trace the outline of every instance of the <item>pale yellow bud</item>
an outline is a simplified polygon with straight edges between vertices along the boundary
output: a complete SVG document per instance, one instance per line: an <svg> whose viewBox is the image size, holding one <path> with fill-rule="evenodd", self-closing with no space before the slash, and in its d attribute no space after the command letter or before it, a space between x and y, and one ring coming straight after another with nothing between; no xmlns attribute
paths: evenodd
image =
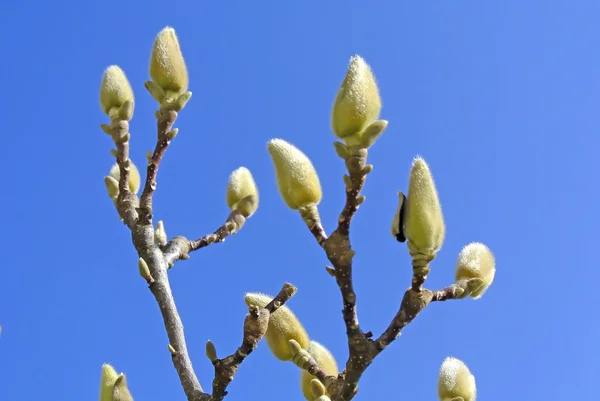
<svg viewBox="0 0 600 401"><path fill-rule="evenodd" d="M315 360L321 369L328 375L337 376L338 372L338 366L335 359L328 349L319 343L314 341L310 341L307 351ZM317 379L305 370L301 370L301 387L304 397L309 401L314 401L319 396L324 394L314 394L312 381Z"/></svg>
<svg viewBox="0 0 600 401"><path fill-rule="evenodd" d="M168 98L170 93L174 98L187 90L189 82L188 73L186 65L182 54L177 36L174 29L170 27L165 27L156 37L153 48L150 63L149 73L153 81L164 90Z"/></svg>
<svg viewBox="0 0 600 401"><path fill-rule="evenodd" d="M495 258L492 252L485 244L474 242L465 246L459 254L455 272L455 277L456 281L464 279L471 279L476 278L481 280L482 285L470 294L471 298L478 299L483 295L492 283L494 279L496 270L495 265Z"/></svg>
<svg viewBox="0 0 600 401"><path fill-rule="evenodd" d="M320 181L316 171L310 159L301 151L291 144L281 139L272 139L268 144L268 150L271 156L275 169L278 188L281 195L286 204L292 209L296 210L302 207L310 205L316 205L322 200L322 191Z"/></svg>
<svg viewBox="0 0 600 401"><path fill-rule="evenodd" d="M164 223L161 219L157 224L155 230L154 237L154 241L156 245L161 246L165 246L167 243L167 234L164 225Z"/></svg>
<svg viewBox="0 0 600 401"><path fill-rule="evenodd" d="M130 161L129 187L129 189L133 194L137 194L140 188L141 182L141 177L139 171L133 162ZM120 171L119 167L116 162L112 167L108 175L118 182L119 182L120 178Z"/></svg>
<svg viewBox="0 0 600 401"><path fill-rule="evenodd" d="M441 249L445 235L445 225L438 195L434 181L428 165L420 156L414 159L410 175L405 215L404 234L408 241L407 245L412 256L419 255L434 256Z"/></svg>
<svg viewBox="0 0 600 401"><path fill-rule="evenodd" d="M356 55L351 58L347 73L343 82L339 90L333 107L331 121L333 132L338 138L343 139L350 144L358 143L362 131L378 119L381 109L381 102L377 85L373 74L369 66L362 57Z"/></svg>
<svg viewBox="0 0 600 401"><path fill-rule="evenodd" d="M114 386L116 381L119 376L115 370L111 365L107 364L103 364L102 369L101 381L100 396L100 401L113 401L113 396Z"/></svg>
<svg viewBox="0 0 600 401"><path fill-rule="evenodd" d="M476 385L474 377L466 365L458 359L452 357L448 357L444 361L440 369L438 381L438 396L441 401L449 401L457 397L461 397L465 401L476 401Z"/></svg>
<svg viewBox="0 0 600 401"><path fill-rule="evenodd" d="M241 167L233 171L229 179L226 194L226 199L228 207L233 211L239 211L243 216L247 218L254 214L258 207L259 201L258 191L255 182L251 173L246 167Z"/></svg>
<svg viewBox="0 0 600 401"><path fill-rule="evenodd" d="M112 65L105 70L102 78L100 92L100 102L102 109L105 114L109 115L112 108L118 110L125 102L134 100L133 92L129 82L123 70L118 66Z"/></svg>
<svg viewBox="0 0 600 401"><path fill-rule="evenodd" d="M289 344L289 340L295 340L303 349L307 349L309 345L309 337L303 326L293 312L284 304L274 312L270 317L267 331L264 337L271 351L279 360L286 361L290 361L293 357ZM275 297L260 293L247 293L244 300L248 306L257 306L263 308Z"/></svg>

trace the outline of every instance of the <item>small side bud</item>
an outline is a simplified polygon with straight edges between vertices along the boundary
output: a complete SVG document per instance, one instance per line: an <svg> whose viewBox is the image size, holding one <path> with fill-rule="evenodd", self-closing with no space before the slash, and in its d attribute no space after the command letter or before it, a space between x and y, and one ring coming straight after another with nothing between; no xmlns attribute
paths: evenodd
<svg viewBox="0 0 600 401"><path fill-rule="evenodd" d="M455 280L458 281L463 279L467 279L471 297L478 300L486 291L492 283L495 277L496 268L495 265L495 257L489 248L483 244L476 241L465 246L459 254L455 272Z"/></svg>
<svg viewBox="0 0 600 401"><path fill-rule="evenodd" d="M312 381L311 379L311 387L313 398L315 398L326 395L327 394L325 386L317 379L313 379Z"/></svg>
<svg viewBox="0 0 600 401"><path fill-rule="evenodd" d="M113 391L112 401L133 401L133 398L128 388L127 380L125 375L122 372L118 377L115 383Z"/></svg>
<svg viewBox="0 0 600 401"><path fill-rule="evenodd" d="M167 243L167 236L163 221L161 219L157 224L155 230L154 236L154 240L155 244L161 247L166 245Z"/></svg>
<svg viewBox="0 0 600 401"><path fill-rule="evenodd" d="M123 104L129 101L132 101L132 109L131 114L133 114L133 103L134 97L132 88L123 70L118 66L112 65L105 70L102 78L100 92L100 102L102 109L105 114L110 116L110 111L113 109L119 110Z"/></svg>
<svg viewBox="0 0 600 401"><path fill-rule="evenodd" d="M344 143L338 142L334 142L334 147L337 155L341 158L345 160L349 157L349 153L348 148Z"/></svg>
<svg viewBox="0 0 600 401"><path fill-rule="evenodd" d="M123 120L127 120L128 121L132 119L134 110L134 104L133 100L128 100L119 108L118 113L118 117Z"/></svg>
<svg viewBox="0 0 600 401"><path fill-rule="evenodd" d="M140 257L138 261L138 266L139 272L141 277L149 283L151 283L154 281L151 275L150 270L148 265L144 259Z"/></svg>
<svg viewBox="0 0 600 401"><path fill-rule="evenodd" d="M388 120L378 120L373 123L367 127L361 136L361 145L366 148L371 147L386 129L388 125Z"/></svg>
<svg viewBox="0 0 600 401"><path fill-rule="evenodd" d="M100 392L100 401L113 401L113 395L114 387L115 383L119 376L118 374L112 366L108 364L104 364L102 367L101 381Z"/></svg>
<svg viewBox="0 0 600 401"><path fill-rule="evenodd" d="M165 27L156 37L151 55L149 73L153 81L164 90L168 97L169 93L173 93L177 97L188 89L189 80L187 68L183 57L175 30L171 27Z"/></svg>
<svg viewBox="0 0 600 401"><path fill-rule="evenodd" d="M107 124L101 124L100 126L103 132L107 134L108 135L112 136L113 132L111 125Z"/></svg>
<svg viewBox="0 0 600 401"><path fill-rule="evenodd" d="M342 139L348 144L357 144L361 142L360 137L362 131L378 119L381 109L381 102L378 88L373 74L369 66L362 57L356 55L351 58L347 73L343 82L337 94L332 113L331 121L333 133L339 138Z"/></svg>
<svg viewBox="0 0 600 401"><path fill-rule="evenodd" d="M167 132L167 134L166 134L169 141L171 141L177 136L178 132L178 128L175 128Z"/></svg>
<svg viewBox="0 0 600 401"><path fill-rule="evenodd" d="M293 356L289 343L290 340L295 340L303 349L307 349L309 344L309 338L307 332L293 312L284 304L274 312L269 319L267 331L264 337L271 351L279 360L286 361L290 361ZM244 298L245 302L248 306L256 306L262 309L274 298L270 296L260 293L247 293Z"/></svg>
<svg viewBox="0 0 600 401"><path fill-rule="evenodd" d="M230 210L240 212L243 216L247 218L253 215L257 209L259 204L259 200L258 191L253 177L250 171L245 167L240 167L230 174L226 192L226 201Z"/></svg>
<svg viewBox="0 0 600 401"><path fill-rule="evenodd" d="M147 90L153 98L155 100L160 103L162 102L165 96L165 93L162 87L161 87L155 82L150 80L145 82L144 85Z"/></svg>
<svg viewBox="0 0 600 401"><path fill-rule="evenodd" d="M392 236L395 237L398 242L404 243L406 240L404 233L404 227L406 204L406 196L402 192L398 192L399 201L397 207L396 212L392 221L391 232Z"/></svg>
<svg viewBox="0 0 600 401"><path fill-rule="evenodd" d="M104 181L108 194L111 199L115 199L118 197L119 193L119 185L118 181L114 178L110 176L106 176L105 178L104 176Z"/></svg>
<svg viewBox="0 0 600 401"><path fill-rule="evenodd" d="M179 112L180 111L185 107L191 98L192 96L192 92L188 91L187 91L183 93L174 101L173 106L175 110Z"/></svg>
<svg viewBox="0 0 600 401"><path fill-rule="evenodd" d="M137 194L139 191L141 183L141 177L139 171L133 162L130 161L129 164L130 171L129 178L129 188L132 193ZM120 171L119 167L117 163L115 163L109 172L109 176L118 182L119 182L120 178Z"/></svg>
<svg viewBox="0 0 600 401"><path fill-rule="evenodd" d="M410 175L408 195L406 202L404 229L404 234L408 240L407 244L411 255L422 255L434 257L441 248L445 237L445 225L437 190L429 167L423 158L415 157Z"/></svg>
<svg viewBox="0 0 600 401"><path fill-rule="evenodd" d="M218 360L216 348L213 342L209 340L208 340L206 344L205 352L207 357L211 362L216 362L214 361Z"/></svg>
<svg viewBox="0 0 600 401"><path fill-rule="evenodd" d="M316 171L310 159L301 151L291 144L281 139L273 139L268 142L267 147L272 159L275 169L278 188L281 195L287 206L294 210L298 210L301 207L319 204L322 198L322 191L320 181Z"/></svg>
<svg viewBox="0 0 600 401"><path fill-rule="evenodd" d="M168 344L168 349L172 356L174 356L178 353L177 352L174 347L170 344Z"/></svg>
<svg viewBox="0 0 600 401"><path fill-rule="evenodd" d="M476 385L474 377L468 368L461 360L451 357L447 357L444 361L440 369L438 381L438 396L441 401L447 401L454 400L459 397L466 401L475 401L476 397Z"/></svg>
<svg viewBox="0 0 600 401"><path fill-rule="evenodd" d="M319 343L314 341L310 341L307 351L313 358L321 369L328 375L335 376L338 374L338 366L335 359L328 349ZM317 379L306 370L301 370L301 387L304 397L309 401L314 401L315 398L322 395L328 395L327 392L320 394L314 394L313 389L313 381L321 382Z"/></svg>

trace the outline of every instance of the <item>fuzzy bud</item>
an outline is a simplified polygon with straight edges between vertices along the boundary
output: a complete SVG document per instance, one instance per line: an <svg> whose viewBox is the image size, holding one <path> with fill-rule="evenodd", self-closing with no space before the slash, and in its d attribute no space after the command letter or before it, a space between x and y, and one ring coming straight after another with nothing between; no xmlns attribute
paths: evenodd
<svg viewBox="0 0 600 401"><path fill-rule="evenodd" d="M482 296L492 283L494 279L496 270L495 265L495 258L492 252L485 244L474 242L465 246L459 254L455 272L455 277L456 281L464 279L471 281L476 281L472 279L480 279L482 284L469 295L474 299L478 299Z"/></svg>
<svg viewBox="0 0 600 401"><path fill-rule="evenodd" d="M118 197L119 193L119 182L114 178L110 176L106 176L105 178L104 176L104 181L108 194L111 199L115 199Z"/></svg>
<svg viewBox="0 0 600 401"><path fill-rule="evenodd" d="M448 357L444 361L440 369L438 381L438 396L441 401L449 401L460 397L465 401L476 401L476 385L474 377L466 365L460 360L452 357Z"/></svg>
<svg viewBox="0 0 600 401"><path fill-rule="evenodd" d="M132 193L137 194L140 188L141 182L141 177L139 171L133 162L130 161L129 164L130 168L129 181L129 188ZM112 167L108 175L118 182L119 182L120 178L120 171L119 167L116 162Z"/></svg>
<svg viewBox="0 0 600 401"><path fill-rule="evenodd" d="M271 156L275 169L278 188L281 195L287 206L294 210L310 205L316 205L322 200L322 191L320 181L316 171L310 159L301 151L293 145L281 139L272 139L268 144L268 150Z"/></svg>
<svg viewBox="0 0 600 401"><path fill-rule="evenodd" d="M331 121L333 131L336 136L350 144L360 143L360 135L363 130L378 119L381 109L381 102L377 85L373 74L369 66L362 57L356 55L351 58L347 73L343 82L339 90L333 107Z"/></svg>
<svg viewBox="0 0 600 401"><path fill-rule="evenodd" d="M258 207L259 199L257 188L251 172L245 167L241 167L233 171L229 179L226 194L226 201L229 208L233 211L239 211L243 216L247 218L254 214Z"/></svg>
<svg viewBox="0 0 600 401"><path fill-rule="evenodd" d="M406 203L404 234L408 240L407 245L411 255L422 255L434 257L441 248L445 237L445 225L438 195L433 178L428 165L422 157L416 157L413 162L409 182L409 188Z"/></svg>
<svg viewBox="0 0 600 401"><path fill-rule="evenodd" d="M108 364L104 364L102 367L101 381L100 396L100 401L113 401L113 396L114 386L116 381L119 376L118 374L112 366Z"/></svg>
<svg viewBox="0 0 600 401"><path fill-rule="evenodd" d="M338 372L338 366L335 359L328 349L319 343L314 341L310 341L307 351L314 359L322 370L328 375L337 376ZM327 393L323 394L313 394L313 381L319 381L306 370L301 370L301 387L304 397L309 401L314 401L316 397L323 395L327 395Z"/></svg>
<svg viewBox="0 0 600 401"><path fill-rule="evenodd" d="M157 224L155 229L154 236L154 241L156 245L161 246L165 246L167 243L167 234L162 220L160 220Z"/></svg>
<svg viewBox="0 0 600 401"><path fill-rule="evenodd" d="M279 360L286 361L291 361L293 356L289 344L289 340L295 340L303 349L307 349L309 345L309 337L303 326L295 315L286 305L282 305L270 316L267 331L264 337L271 351ZM244 301L249 306L256 306L263 309L274 297L260 293L246 293Z"/></svg>
<svg viewBox="0 0 600 401"><path fill-rule="evenodd" d="M111 110L114 109L118 111L126 102L131 101L131 106L133 109L133 103L134 97L132 89L126 76L122 69L118 66L112 65L105 70L102 78L100 92L100 102L102 109L105 114L110 115ZM134 112L131 109L131 114Z"/></svg>
<svg viewBox="0 0 600 401"><path fill-rule="evenodd" d="M170 27L165 27L157 36L155 40L151 56L149 72L152 79L156 84L164 90L167 97L171 96L176 97L187 91L189 82L188 73L186 65L182 54L177 36L174 29Z"/></svg>

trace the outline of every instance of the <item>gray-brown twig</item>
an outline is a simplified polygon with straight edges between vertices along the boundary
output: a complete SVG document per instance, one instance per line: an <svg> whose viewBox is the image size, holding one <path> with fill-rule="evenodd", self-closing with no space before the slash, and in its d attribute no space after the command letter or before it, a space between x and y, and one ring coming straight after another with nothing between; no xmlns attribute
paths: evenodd
<svg viewBox="0 0 600 401"><path fill-rule="evenodd" d="M238 232L244 225L246 219L240 212L232 211L224 223L224 224L212 233L195 240L189 240L182 236L175 237L162 248L169 268L173 266L175 262L181 259L189 259L189 253L215 243L222 242L229 236Z"/></svg>
<svg viewBox="0 0 600 401"><path fill-rule="evenodd" d="M157 130L158 130L156 147L148 163L146 180L142 194L140 198L140 219L143 224L152 224L152 198L157 185L156 179L160 163L169 145L172 138L171 133L171 129L178 115L177 111L167 107L161 107L157 114Z"/></svg>
<svg viewBox="0 0 600 401"><path fill-rule="evenodd" d="M241 346L232 354L222 359L216 359L212 361L215 368L215 376L213 383L212 401L221 401L227 394L226 388L229 385L244 359L257 348L259 342L263 337L267 331L270 315L287 302L296 293L296 289L291 283L285 283L277 296L262 309L255 306L250 307L244 323L244 334Z"/></svg>

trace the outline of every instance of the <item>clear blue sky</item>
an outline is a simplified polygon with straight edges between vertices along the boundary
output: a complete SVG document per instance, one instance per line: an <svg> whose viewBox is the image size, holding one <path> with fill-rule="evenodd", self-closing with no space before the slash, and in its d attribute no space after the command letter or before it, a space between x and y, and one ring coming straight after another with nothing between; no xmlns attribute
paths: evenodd
<svg viewBox="0 0 600 401"><path fill-rule="evenodd" d="M245 291L275 293L286 280L300 288L290 304L314 339L328 346L342 366L347 356L339 290L323 268L328 262L297 214L287 209L278 194L265 142L274 137L286 138L306 152L319 172L325 193L320 209L327 231L332 229L344 201L343 162L335 156L329 121L331 106L351 56L358 52L372 66L380 87L389 128L369 154L375 168L365 187L366 201L353 223L352 238L356 251L355 277L361 324L378 335L389 324L410 281L411 269L407 250L388 234L399 190L406 188L411 159L419 153L428 161L436 179L447 223L447 242L432 267L428 288L441 288L451 283L457 254L470 241L486 242L496 254L498 271L493 286L480 301L464 300L431 305L373 365L362 379L358 401L392 399L423 401L436 399L436 378L441 361L449 354L464 360L476 375L480 399L557 400L590 398L596 392L600 338L597 246L599 241L598 136L600 129L600 3L596 1L340 1L266 2L128 1L9 1L2 3L0 33L3 126L2 253L0 288L0 401L52 400L76 401L97 399L101 363L108 362L127 374L136 401L184 400L167 348L167 339L156 303L138 273L128 230L119 221L101 180L111 167L110 140L97 126L107 121L99 107L98 92L103 68L116 63L126 71L136 94L136 109L131 128L133 160L140 165L155 142L154 102L144 89L153 37L167 24L176 28L189 70L193 99L176 123L180 130L161 167L155 203L156 218L165 220L168 235L204 236L220 225L228 213L223 194L230 172L242 164L252 170L260 190L261 207L237 236L196 253L169 273L185 327L192 359L202 385L209 390L214 368L204 356L204 342L213 339L221 356L232 352L241 340ZM245 361L230 388L229 400L301 400L298 369L275 360L264 343Z"/></svg>

